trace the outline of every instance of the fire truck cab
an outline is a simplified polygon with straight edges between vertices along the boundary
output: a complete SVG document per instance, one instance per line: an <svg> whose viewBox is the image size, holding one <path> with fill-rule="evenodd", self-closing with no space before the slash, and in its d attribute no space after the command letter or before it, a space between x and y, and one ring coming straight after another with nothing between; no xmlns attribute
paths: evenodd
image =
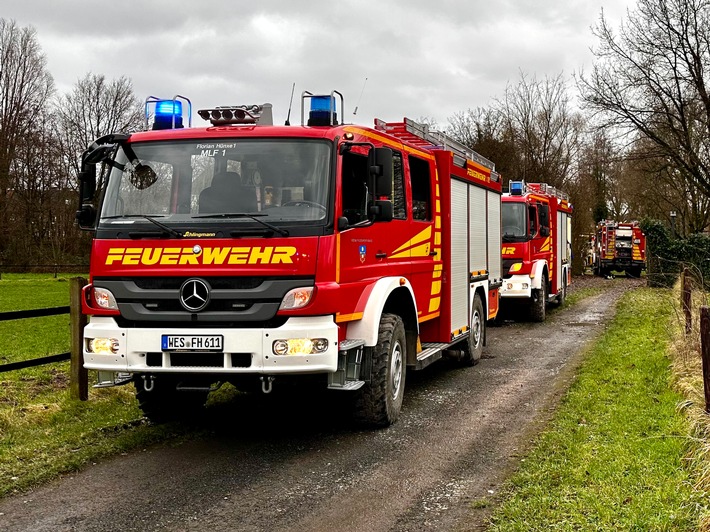
<svg viewBox="0 0 710 532"><path fill-rule="evenodd" d="M192 127L189 99L146 100L146 132L102 136L83 153L78 218L80 226L94 232L89 285L84 290L83 311L92 317L84 333L84 367L98 371L100 387L133 382L140 405L147 417L157 421L180 416L203 405L209 392L225 381L248 391L255 387L268 394L281 381L296 380L355 395L355 415L370 426L388 426L400 415L407 371L418 370L445 356L471 366L480 359L486 336L486 321L496 316L501 282L500 239L500 180L493 163L427 127L409 120L366 127L338 123L338 111L343 112L343 96L336 90L327 95L301 94L301 126L273 126L271 104L222 107L198 111L208 127Z"/></svg>
<svg viewBox="0 0 710 532"><path fill-rule="evenodd" d="M572 207L566 194L544 183L526 183L522 181L510 181L509 191L502 196L502 248L503 283L500 296L502 306L526 306L533 321L544 321L548 302L555 301L560 304L565 300L567 287L571 281L571 219Z"/></svg>

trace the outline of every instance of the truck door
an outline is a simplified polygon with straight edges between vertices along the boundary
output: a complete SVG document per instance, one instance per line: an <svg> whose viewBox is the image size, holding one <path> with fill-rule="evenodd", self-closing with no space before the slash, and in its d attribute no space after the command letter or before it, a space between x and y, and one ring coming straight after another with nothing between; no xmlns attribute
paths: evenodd
<svg viewBox="0 0 710 532"><path fill-rule="evenodd" d="M433 159L426 159L409 153L407 158L412 200L410 237L402 244L409 246L411 261L411 280L414 290L419 318L434 314L440 311L442 291L441 237L437 227L441 229L441 204L436 169ZM435 272L435 262L439 263Z"/></svg>
<svg viewBox="0 0 710 532"><path fill-rule="evenodd" d="M366 154L354 149L342 155L340 178L340 216L347 218L349 227L340 232L339 258L339 282L343 285L352 284L358 297L363 288L378 278L397 275L408 275L411 269L409 248L396 252L400 244L408 238L411 223L407 219L408 211L402 154L397 151L393 151L393 185L392 189L393 219L389 222L369 222L368 209L374 198L368 186L368 162Z"/></svg>

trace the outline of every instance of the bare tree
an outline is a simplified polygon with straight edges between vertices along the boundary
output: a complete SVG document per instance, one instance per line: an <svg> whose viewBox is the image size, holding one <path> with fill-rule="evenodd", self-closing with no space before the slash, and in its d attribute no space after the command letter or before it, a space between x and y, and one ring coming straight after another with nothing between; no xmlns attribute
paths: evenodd
<svg viewBox="0 0 710 532"><path fill-rule="evenodd" d="M141 103L134 94L131 81L124 77L109 81L102 75L89 73L77 82L72 92L59 98L56 107L63 158L72 172L71 178L76 176L80 168L80 155L93 141L104 135L117 132L127 133L141 129L143 122L143 111ZM72 178L71 187L76 182Z"/></svg>
<svg viewBox="0 0 710 532"><path fill-rule="evenodd" d="M18 145L28 137L37 118L42 112L54 90L53 79L46 69L46 60L37 41L35 31L32 27L20 28L15 22L0 18L0 260L6 254L9 235L8 228L12 227L11 218L13 214L10 200L14 193L12 166L16 156Z"/></svg>
<svg viewBox="0 0 710 532"><path fill-rule="evenodd" d="M532 182L545 182L563 189L575 178L576 168L575 162L579 148L579 139L584 123L582 117L572 110L566 84L561 74L553 78L538 79L522 73L517 85L508 85L502 99L496 100L490 109L469 110L449 118L448 132L458 140L494 161L505 180L522 179Z"/></svg>
<svg viewBox="0 0 710 532"><path fill-rule="evenodd" d="M710 62L710 0L638 0L637 10L629 14L627 22L616 35L602 14L594 31L599 40L599 47L594 51L596 60L590 75L581 75L578 84L584 100L592 111L597 112L604 126L639 135L654 144L653 157L660 157L707 194L710 194L710 93L707 84Z"/></svg>
<svg viewBox="0 0 710 532"><path fill-rule="evenodd" d="M485 108L480 107L475 109L457 113L448 119L449 123L447 133L460 142L474 150L495 163L497 171L504 176L514 176L520 166L521 159L515 145L513 132L506 128L507 123L503 118L498 109L493 107Z"/></svg>
<svg viewBox="0 0 710 532"><path fill-rule="evenodd" d="M532 182L546 182L563 190L574 177L574 164L579 147L579 138L583 124L582 117L572 110L567 85L561 74L539 80L535 77L530 78L522 72L518 85L509 85L506 89L503 99L498 102L499 111L506 122L507 129L515 133L515 144L522 158L517 177Z"/></svg>

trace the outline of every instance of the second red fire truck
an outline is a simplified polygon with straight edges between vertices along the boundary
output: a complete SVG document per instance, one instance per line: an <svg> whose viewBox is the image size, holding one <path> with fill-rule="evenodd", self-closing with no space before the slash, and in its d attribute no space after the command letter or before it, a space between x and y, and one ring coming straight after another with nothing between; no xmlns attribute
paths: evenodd
<svg viewBox="0 0 710 532"><path fill-rule="evenodd" d="M302 94L300 126L273 126L270 104L224 107L198 111L210 123L205 127L182 127L191 103L182 97L145 102L154 123L148 131L103 136L88 148L82 158L80 225L94 232L89 286L84 291L84 312L92 317L84 332L84 367L98 371L102 387L132 382L144 414L155 420L171 418L203 405L209 392L226 381L241 389L261 388L266 394L282 380L297 379L355 395L356 415L371 426L387 426L400 414L407 370L419 370L446 355L471 366L479 360L486 337L486 321L496 317L502 278L500 254L501 181L491 162L445 136L410 120L394 123L377 121L374 128L339 123L337 110L343 111L343 96L334 91L324 95Z"/></svg>
<svg viewBox="0 0 710 532"><path fill-rule="evenodd" d="M595 237L594 266L594 274L602 276L608 276L614 271L624 271L627 275L638 278L646 267L646 238L638 222L618 222L611 220L603 220L597 225Z"/></svg>
<svg viewBox="0 0 710 532"><path fill-rule="evenodd" d="M544 183L526 183L522 181L510 181L509 191L502 196L502 249L503 284L501 290L501 305L521 305L526 307L532 321L544 321L548 302L555 301L561 304L565 300L567 287L571 280L571 221L572 207L566 194Z"/></svg>

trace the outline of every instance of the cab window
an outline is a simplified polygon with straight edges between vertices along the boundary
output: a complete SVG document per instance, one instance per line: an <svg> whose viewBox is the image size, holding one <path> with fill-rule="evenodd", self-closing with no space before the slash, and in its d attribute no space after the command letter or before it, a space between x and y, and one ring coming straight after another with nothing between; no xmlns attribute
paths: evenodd
<svg viewBox="0 0 710 532"><path fill-rule="evenodd" d="M412 219L417 220L426 221L431 219L431 184L430 165L426 160L410 155L409 160L410 174L412 190Z"/></svg>

